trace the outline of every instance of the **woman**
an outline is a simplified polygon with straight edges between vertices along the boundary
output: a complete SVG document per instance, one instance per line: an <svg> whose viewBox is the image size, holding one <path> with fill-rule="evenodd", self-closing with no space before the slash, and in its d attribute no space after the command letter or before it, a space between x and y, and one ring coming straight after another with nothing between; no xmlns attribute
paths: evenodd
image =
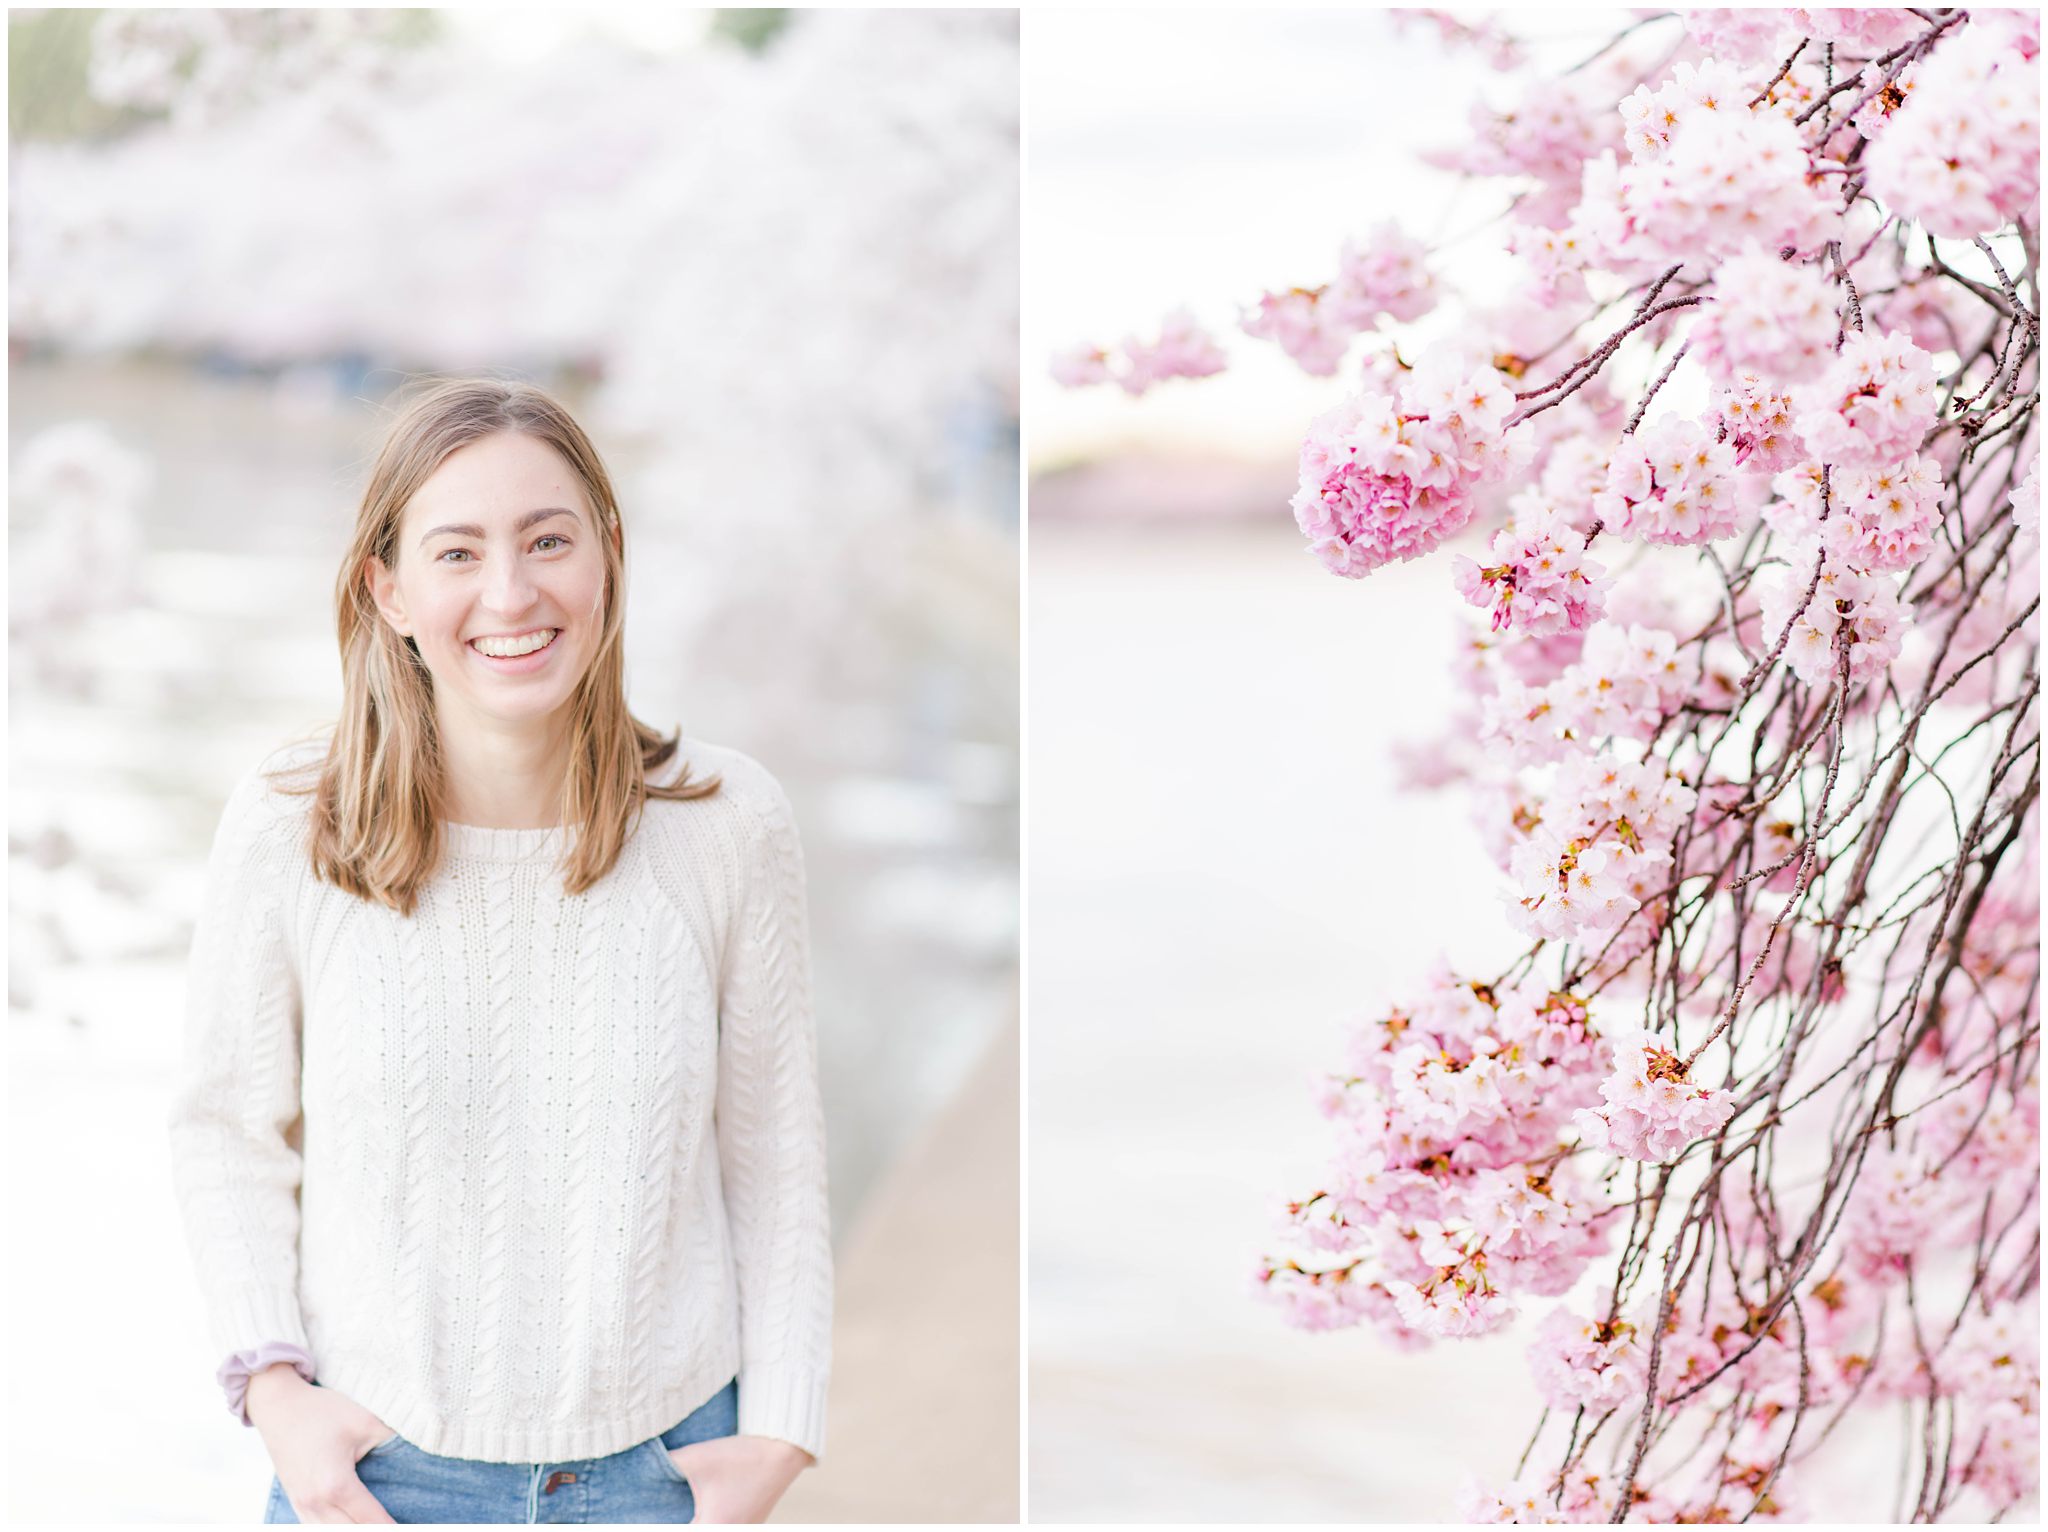
<svg viewBox="0 0 2048 1532"><path fill-rule="evenodd" d="M215 843L193 956L186 1074L172 1119L174 1173L233 1412L260 1431L276 1469L267 1521L758 1521L822 1447L832 1284L800 851L786 798L763 768L737 752L657 736L625 708L622 653L623 537L611 482L589 439L559 404L531 386L458 380L431 388L396 419L376 461L337 586L344 711L330 739L286 752L235 790Z"/></svg>

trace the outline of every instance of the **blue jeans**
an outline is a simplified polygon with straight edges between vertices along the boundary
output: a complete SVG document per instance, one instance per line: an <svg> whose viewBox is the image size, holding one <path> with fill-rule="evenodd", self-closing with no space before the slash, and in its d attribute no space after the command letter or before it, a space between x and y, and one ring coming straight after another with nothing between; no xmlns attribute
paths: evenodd
<svg viewBox="0 0 2048 1532"><path fill-rule="evenodd" d="M663 1435L606 1457L557 1463L497 1463L433 1455L396 1436L374 1448L355 1465L361 1482L397 1523L674 1524L693 1521L694 1503L691 1489L668 1455L668 1449L736 1434L738 1391L736 1380ZM295 1523L299 1520L274 1477L264 1522Z"/></svg>

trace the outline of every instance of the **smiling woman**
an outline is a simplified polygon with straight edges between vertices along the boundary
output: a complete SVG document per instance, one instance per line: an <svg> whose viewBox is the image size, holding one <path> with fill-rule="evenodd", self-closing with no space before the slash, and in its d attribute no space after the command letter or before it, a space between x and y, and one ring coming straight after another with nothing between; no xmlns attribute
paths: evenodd
<svg viewBox="0 0 2048 1532"><path fill-rule="evenodd" d="M607 472L587 436L555 400L527 385L468 380L433 386L393 422L371 474L336 590L345 704L334 733L252 771L230 802L217 837L194 952L185 1078L172 1116L174 1172L211 1316L230 1408L260 1430L276 1470L268 1521L524 1521L548 1495L548 1521L758 1521L822 1448L832 1300L823 1136L810 1009L803 863L786 798L764 768L737 752L661 736L627 712L622 689L623 526Z"/></svg>
<svg viewBox="0 0 2048 1532"><path fill-rule="evenodd" d="M573 823L581 833L569 853L566 888L580 893L615 862L637 797L686 798L714 790L684 771L673 785L648 780L678 749L632 717L624 701L624 531L609 474L586 434L555 400L531 386L459 379L431 388L394 420L371 476L337 583L338 636L344 668L344 715L320 776L312 853L316 871L350 891L406 910L435 858L442 820L517 829ZM555 634L536 652L518 655L519 643L545 631Z"/></svg>
<svg viewBox="0 0 2048 1532"><path fill-rule="evenodd" d="M363 575L379 613L435 680L436 712L462 714L463 725L442 732L459 751L483 736L501 751L509 735L559 753L567 738L491 727L493 719L521 724L556 714L588 672L598 647L609 573L601 544L620 535L615 513L605 515L602 530L587 501L580 510L544 502L572 495L584 501L570 463L547 440L510 429L478 438L452 452L406 504L400 523L366 558ZM547 792L560 763L552 759L519 762L519 777L509 780L463 770L443 746L451 805L458 820L507 815L521 824L551 824L559 807ZM516 800L488 805L462 804L461 792L495 787L512 790ZM468 520L418 528L453 513Z"/></svg>

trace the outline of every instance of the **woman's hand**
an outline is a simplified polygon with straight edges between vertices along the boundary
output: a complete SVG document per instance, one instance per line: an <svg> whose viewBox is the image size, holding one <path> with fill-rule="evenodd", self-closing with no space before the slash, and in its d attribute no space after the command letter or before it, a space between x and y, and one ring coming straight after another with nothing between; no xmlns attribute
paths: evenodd
<svg viewBox="0 0 2048 1532"><path fill-rule="evenodd" d="M695 1523L761 1523L800 1472L814 1462L810 1454L792 1444L764 1436L732 1436L707 1440L668 1450L671 1460L689 1483L695 1503Z"/></svg>
<svg viewBox="0 0 2048 1532"><path fill-rule="evenodd" d="M336 1391L306 1383L290 1364L277 1364L250 1378L246 1402L249 1418L261 1434L283 1490L302 1523L393 1524L393 1519L359 1480L354 1467L365 1453L394 1434L379 1418Z"/></svg>

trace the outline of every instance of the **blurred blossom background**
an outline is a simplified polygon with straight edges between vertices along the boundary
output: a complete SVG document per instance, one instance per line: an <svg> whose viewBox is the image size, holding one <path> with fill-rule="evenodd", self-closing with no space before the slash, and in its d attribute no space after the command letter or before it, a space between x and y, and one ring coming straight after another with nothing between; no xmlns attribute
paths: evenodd
<svg viewBox="0 0 2048 1532"><path fill-rule="evenodd" d="M184 962L208 844L230 785L275 745L332 719L339 699L331 588L372 452L401 384L425 374L486 372L532 380L564 397L608 458L629 530L628 688L641 718L754 753L786 782L805 835L841 1293L833 1456L784 1503L790 1518L1014 1519L1016 1502L1016 959L1018 928L1018 52L1014 12L672 11L594 4L559 10L16 10L10 13L10 1043L18 1221L41 1253L18 1267L13 1389L11 1515L34 1521L255 1519L270 1475L256 1436L226 1420L170 1194L162 1127L182 1032ZM875 1358L925 1331L933 1354L974 1361L974 1383L923 1400L952 1434L913 1447L918 1416L877 1395ZM110 1462L98 1422L121 1422L118 1468ZM863 1503L880 1465L896 1498Z"/></svg>

